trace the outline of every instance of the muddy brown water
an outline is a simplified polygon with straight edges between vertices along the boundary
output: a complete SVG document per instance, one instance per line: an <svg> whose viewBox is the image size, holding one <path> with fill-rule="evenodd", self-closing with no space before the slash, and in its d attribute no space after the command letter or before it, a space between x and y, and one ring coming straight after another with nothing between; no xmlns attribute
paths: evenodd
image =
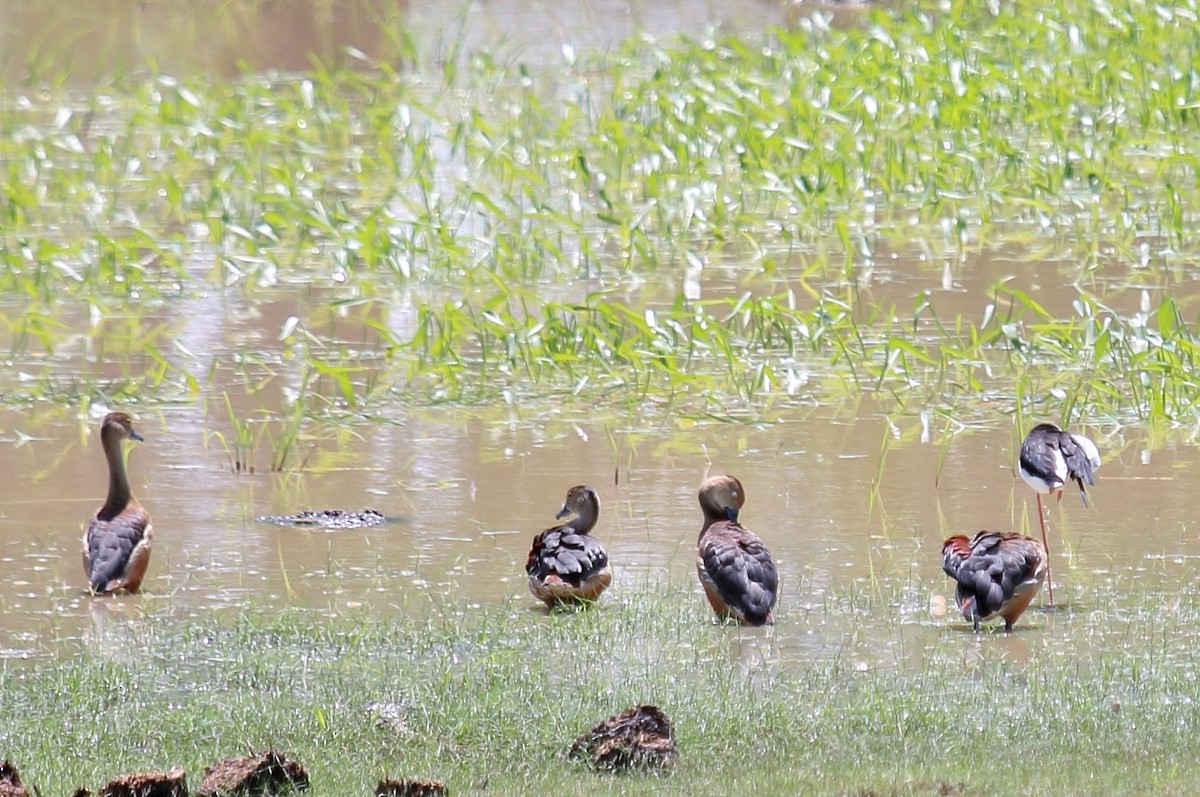
<svg viewBox="0 0 1200 797"><path fill-rule="evenodd" d="M69 333L55 356L5 365L6 379L47 371L66 383L79 374L115 379L145 367L127 327L149 328L199 354L186 364L200 380L203 398L129 409L146 441L130 454L134 491L153 513L157 543L141 597L95 600L85 595L79 548L83 521L101 501L106 479L95 427L105 408L0 409L0 659L44 658L85 646L119 652L124 631L145 609L168 601L200 612L254 602L338 610L365 604L381 611L421 611L433 600L454 600L466 609L515 599L529 603L522 566L531 535L550 524L568 486L588 482L605 504L599 529L617 570L612 592L656 582L687 583L702 606L691 555L700 521L694 489L707 472L731 472L743 480L749 496L742 520L764 538L780 563L782 586L777 628L770 631L729 630L729 656L751 665L765 657L800 661L835 656L870 667L918 661L928 646L963 623L930 613L930 600L950 593L940 569L940 541L948 534L1003 527L1036 533L1032 496L1014 473L1013 397L999 390L943 450L936 418L931 441L922 441L918 406L903 414L870 398L823 407L802 399L779 401L769 423L750 426L666 418L645 422L550 402L483 408L385 409L378 418L302 444L304 471L283 476L267 473L268 453L258 450L255 475L234 473L215 433L233 434L218 396L227 389L242 417L282 406L299 386L303 364L281 357L278 333L289 315L300 314L311 332L369 341L360 317L332 318L308 285L293 292L265 291L254 302L219 296L188 298L154 310L138 322L105 321L103 354L81 310L59 308ZM1145 587L1163 595L1194 582L1200 555L1196 448L1179 442L1150 444L1142 431L1093 430L1106 457L1090 511L1072 494L1049 512L1057 597L1067 610L1028 618L1038 632L986 640L1017 660L1094 626L1087 615L1111 589ZM176 5L127 1L93 4L88 14L63 15L60 8L33 2L0 3L0 46L7 74L23 74L19 32L48 52L69 51L75 78L111 64L115 52L156 59L168 69L206 69L230 75L239 59L256 69L307 68L306 49L325 54L376 47L364 3L340 3L338 24L322 24L323 3L257 3L255 25L221 27L217 37L165 19ZM405 3L416 33L430 42L461 23L467 46L499 41L546 62L561 58L563 41L578 49L611 47L637 29L698 34L717 20L786 21L789 5L752 1L717 4L678 2L653 5L488 3L466 17L440 3ZM1005 249L956 259L880 251L876 264L859 275L864 298L909 312L919 291L930 291L943 318L980 319L998 281L1029 290L1053 313L1065 317L1077 295L1070 264ZM696 299L783 288L794 275L782 268L770 284L734 263L647 284L627 301L669 301L679 290ZM297 530L256 523L255 516L326 507L378 509L400 521L363 530ZM1118 263L1090 285L1119 312L1135 311L1143 295ZM250 378L230 365L235 351L264 352L279 373L253 396L244 389ZM404 296L385 312L397 330L411 320ZM1171 286L1148 275L1139 280L1153 294ZM0 303L0 313L20 315L21 305Z"/></svg>
<svg viewBox="0 0 1200 797"><path fill-rule="evenodd" d="M703 34L711 28L762 30L766 26L790 23L815 11L853 19L862 7L855 3L797 4L764 0L662 0L656 3L621 0L569 0L565 2L443 2L439 0L297 0L233 3L204 0L189 3L176 0L99 0L65 9L36 0L13 0L0 5L0 66L6 79L18 82L30 77L30 63L38 76L68 72L72 81L86 83L105 73L123 71L153 63L169 74L194 71L229 77L246 69L294 71L310 69L314 58L325 64L354 63L353 50L376 57L394 50L388 31L376 21L400 12L418 50L437 56L486 48L503 59L512 58L531 64L561 63L566 51L611 50L632 35Z"/></svg>
<svg viewBox="0 0 1200 797"><path fill-rule="evenodd" d="M742 520L766 540L779 561L783 581L777 627L771 633L730 631L732 657L861 657L864 667L907 660L950 619L931 615L930 599L950 592L940 569L940 542L947 534L1005 527L1037 533L1031 493L1014 474L1012 403L997 396L993 411L942 448L936 420L930 442L922 442L920 420L869 399L824 408L799 400L779 405L772 422L752 426L669 418L647 423L544 401L524 407L387 409L379 420L354 424L299 446L307 463L300 473L270 474L261 448L255 475L235 473L214 433L232 434L219 402L131 407L145 440L129 456L134 491L154 515L156 545L143 597L94 600L86 595L78 547L84 520L102 499L106 476L95 428L103 407L82 416L75 407L0 411L4 471L0 489L0 657L52 656L71 640L119 648L125 621L164 601L202 611L254 602L270 605L296 604L337 611L366 604L383 612L421 612L434 600L450 600L467 610L515 599L532 605L522 568L531 535L550 524L568 486L587 482L598 490L604 505L599 530L617 570L611 594L650 583L686 583L701 607L692 554L700 519L695 490L705 473L726 471L742 478L749 496ZM1031 616L1026 623L1063 634L1089 626L1089 605L1112 583L1166 589L1194 581L1200 543L1191 521L1200 507L1193 447L1170 445L1151 452L1138 434L1095 430L1106 460L1089 510L1072 494L1050 512L1057 598L1068 610ZM293 302L263 303L258 314L174 323L188 349L227 352L256 338L272 341ZM399 521L360 530L300 530L257 523L255 516L322 507L375 508ZM246 418L265 402L281 402L302 365L294 362L256 396L237 389L244 380L222 368L202 390L228 389ZM1019 658L1038 638L1018 635L1003 643ZM86 368L80 354L60 357L63 372ZM190 310L213 313L214 307L197 298ZM979 297L951 292L973 306Z"/></svg>

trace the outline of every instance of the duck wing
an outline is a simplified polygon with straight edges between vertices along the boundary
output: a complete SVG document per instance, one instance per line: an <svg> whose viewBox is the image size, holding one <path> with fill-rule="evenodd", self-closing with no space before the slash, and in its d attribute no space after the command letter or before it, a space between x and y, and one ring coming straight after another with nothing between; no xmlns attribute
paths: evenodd
<svg viewBox="0 0 1200 797"><path fill-rule="evenodd" d="M706 576L726 604L749 623L760 625L770 621L772 610L777 600L778 573L770 552L756 535L734 522L717 522L709 527L701 543L698 558Z"/></svg>
<svg viewBox="0 0 1200 797"><path fill-rule="evenodd" d="M92 518L86 533L86 546L88 562L88 577L93 592L98 593L109 591L112 582L121 578L125 572L135 548L144 540L150 525L150 515L139 505L131 504L122 512L108 519L104 519L102 511Z"/></svg>
<svg viewBox="0 0 1200 797"><path fill-rule="evenodd" d="M999 611L1005 602L1014 595L1020 585L1035 577L1041 561L1039 544L1018 534L981 531L969 544L964 537L956 537L946 541L943 551L943 568L957 583L957 598L961 608L973 600L979 619L987 619Z"/></svg>
<svg viewBox="0 0 1200 797"><path fill-rule="evenodd" d="M608 566L608 557L604 546L594 536L578 533L570 524L549 529L535 536L526 564L526 574L543 581L547 576L554 575L576 587Z"/></svg>

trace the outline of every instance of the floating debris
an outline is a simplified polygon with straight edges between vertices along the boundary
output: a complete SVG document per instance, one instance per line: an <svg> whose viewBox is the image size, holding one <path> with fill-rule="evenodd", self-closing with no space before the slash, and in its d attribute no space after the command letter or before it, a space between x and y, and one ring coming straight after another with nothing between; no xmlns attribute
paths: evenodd
<svg viewBox="0 0 1200 797"><path fill-rule="evenodd" d="M449 793L445 783L439 780L424 780L405 779L401 780L386 780L380 781L375 790L375 797L446 797Z"/></svg>
<svg viewBox="0 0 1200 797"><path fill-rule="evenodd" d="M28 792L22 784L16 766L6 759L0 762L0 797L28 797Z"/></svg>
<svg viewBox="0 0 1200 797"><path fill-rule="evenodd" d="M197 792L198 797L216 797L226 795L240 795L244 797L259 797L284 793L291 790L302 791L309 787L309 777L304 768L297 762L274 750L269 750L263 753L231 758L206 767L203 781Z"/></svg>
<svg viewBox="0 0 1200 797"><path fill-rule="evenodd" d="M395 703L386 703L372 700L366 704L366 710L374 719L374 723L376 727L389 729L399 734L411 734L412 730L408 722L408 718L412 708L403 702Z"/></svg>
<svg viewBox="0 0 1200 797"><path fill-rule="evenodd" d="M575 758L590 758L592 764L597 770L618 771L633 768L646 769L664 767L671 763L677 752L671 721L656 706L638 705L603 721L573 742L569 755Z"/></svg>
<svg viewBox="0 0 1200 797"><path fill-rule="evenodd" d="M165 773L157 772L139 772L124 774L109 781L100 791L100 797L187 797L188 793L185 776L185 772L182 768L176 767Z"/></svg>
<svg viewBox="0 0 1200 797"><path fill-rule="evenodd" d="M277 516L259 516L256 520L264 523L301 528L346 529L370 527L384 523L388 520L382 513L372 509L353 511L337 509L326 509L322 510L304 510L291 515Z"/></svg>

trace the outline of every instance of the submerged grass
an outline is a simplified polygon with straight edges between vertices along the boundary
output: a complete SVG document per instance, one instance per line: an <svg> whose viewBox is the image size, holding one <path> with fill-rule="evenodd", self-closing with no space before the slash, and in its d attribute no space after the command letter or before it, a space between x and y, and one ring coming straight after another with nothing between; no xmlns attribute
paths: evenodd
<svg viewBox="0 0 1200 797"><path fill-rule="evenodd" d="M316 419L398 403L571 400L636 412L761 418L797 401L831 402L866 390L890 395L906 411L974 412L980 397L1010 403L1018 384L1053 399L1039 413L1123 424L1200 425L1196 310L1170 290L1192 279L1200 190L1197 175L1196 3L1054 1L1003 5L948 2L926 10L873 10L841 29L817 12L787 30L663 42L641 37L608 54L533 67L456 49L426 64L397 17L389 51L362 56L362 71L316 66L305 74L250 75L227 83L192 74L105 77L90 94L59 85L3 87L0 123L13 134L0 141L0 281L11 360L30 366L24 378L0 383L6 404L55 399L63 378L53 356L67 333L55 315L60 302L86 301L93 321L131 310L169 315L213 289L256 303L300 282L328 291L310 305L356 316L369 340L311 340L294 353L323 380L301 412ZM1050 278L1078 286L1071 312L1047 309L1031 290L1036 276L1016 276L980 297L981 318L940 311L936 293L919 290L910 309L871 298L871 275L895 270L880 252L939 261L965 277L982 252L1014 247L1061 264ZM229 388L199 384L212 364L147 342L156 377L139 385L144 401ZM96 397L102 389L91 371L75 378L74 391ZM270 361L272 351L246 349L235 356ZM364 356L378 358L379 368L356 368ZM1130 289L1147 297L1130 310Z"/></svg>
<svg viewBox="0 0 1200 797"><path fill-rule="evenodd" d="M362 795L382 776L445 777L454 793L514 794L723 793L982 795L1190 793L1200 780L1196 769L1200 683L1190 662L1191 631L1200 606L1188 598L1166 616L1151 605L1105 621L1135 628L1151 645L1107 649L1093 657L1038 655L1046 636L1064 631L1036 623L1013 637L904 622L892 626L884 643L916 648L920 666L860 667L835 649L818 664L790 664L773 652L772 633L714 626L690 589L642 584L589 611L546 616L522 602L483 608L434 603L423 618L253 609L194 618L162 606L144 616L113 615L69 655L35 665L8 661L0 671L0 745L44 793L63 793L129 769L181 764L197 774L203 764L253 746L274 745L304 762L322 794ZM676 724L681 759L666 775L599 776L564 758L571 740L604 717L637 702L657 703Z"/></svg>

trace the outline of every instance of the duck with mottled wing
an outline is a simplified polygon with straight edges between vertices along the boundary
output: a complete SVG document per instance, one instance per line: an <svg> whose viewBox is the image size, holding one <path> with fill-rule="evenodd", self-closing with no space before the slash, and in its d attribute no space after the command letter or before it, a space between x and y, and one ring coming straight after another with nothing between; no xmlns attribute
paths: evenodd
<svg viewBox="0 0 1200 797"><path fill-rule="evenodd" d="M732 619L743 625L760 626L774 623L773 612L778 596L778 573L771 554L758 536L739 523L739 513L745 501L745 492L739 480L730 475L709 478L700 485L698 499L705 519L697 544L696 565L699 579L709 602L718 618L724 620Z"/></svg>
<svg viewBox="0 0 1200 797"><path fill-rule="evenodd" d="M604 546L591 532L597 523L600 511L600 500L592 487L581 485L570 488L562 507L555 517L560 520L572 516L566 523L545 530L535 537L526 564L529 587L533 595L551 607L560 605L588 603L596 600L611 583L612 573Z"/></svg>
<svg viewBox="0 0 1200 797"><path fill-rule="evenodd" d="M103 419L100 432L102 447L108 463L109 487L105 503L94 513L87 526L82 542L83 565L92 592L96 594L110 593L122 589L134 594L139 590L147 569L153 540L153 533L150 515L132 494L126 468L123 448L126 440L143 441L142 437L135 430L130 416L122 412L111 412Z"/></svg>
<svg viewBox="0 0 1200 797"><path fill-rule="evenodd" d="M982 531L969 541L965 535L956 535L945 540L943 547L943 569L956 583L956 601L965 619L971 621L978 632L981 623L998 616L1005 620L1005 630L1009 632L1041 588L1046 576L1046 550L1038 540L1017 533Z"/></svg>

